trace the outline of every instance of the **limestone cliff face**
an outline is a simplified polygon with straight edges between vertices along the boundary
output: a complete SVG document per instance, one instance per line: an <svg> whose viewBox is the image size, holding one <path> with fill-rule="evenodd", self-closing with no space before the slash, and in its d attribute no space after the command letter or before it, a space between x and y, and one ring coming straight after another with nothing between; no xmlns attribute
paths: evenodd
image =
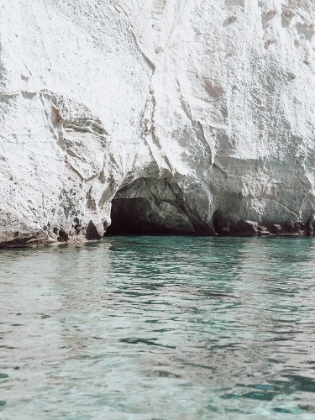
<svg viewBox="0 0 315 420"><path fill-rule="evenodd" d="M12 0L0 3L0 242L4 247L100 238L110 224L112 205L113 230L210 234L312 233L315 207L315 7L310 0L66 0Z"/></svg>

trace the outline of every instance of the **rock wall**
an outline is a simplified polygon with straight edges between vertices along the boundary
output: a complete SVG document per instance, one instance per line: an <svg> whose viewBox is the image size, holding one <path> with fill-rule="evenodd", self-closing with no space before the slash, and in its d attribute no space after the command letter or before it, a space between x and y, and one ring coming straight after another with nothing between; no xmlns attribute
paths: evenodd
<svg viewBox="0 0 315 420"><path fill-rule="evenodd" d="M18 246L102 238L111 220L111 203L116 228L165 233L214 234L312 234L315 208L315 7L311 0L79 0L11 0L0 5L0 246Z"/></svg>

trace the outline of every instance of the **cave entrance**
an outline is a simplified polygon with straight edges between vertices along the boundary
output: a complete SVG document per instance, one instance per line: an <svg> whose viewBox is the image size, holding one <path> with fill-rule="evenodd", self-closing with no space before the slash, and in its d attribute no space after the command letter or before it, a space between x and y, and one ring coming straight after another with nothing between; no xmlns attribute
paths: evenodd
<svg viewBox="0 0 315 420"><path fill-rule="evenodd" d="M118 191L112 201L111 220L111 224L105 233L108 235L137 234L148 235L157 234L161 235L174 234L190 235L197 234L194 225L190 218L188 209L182 191L176 183L172 183L167 180L158 180L151 178L141 178L122 188Z"/></svg>

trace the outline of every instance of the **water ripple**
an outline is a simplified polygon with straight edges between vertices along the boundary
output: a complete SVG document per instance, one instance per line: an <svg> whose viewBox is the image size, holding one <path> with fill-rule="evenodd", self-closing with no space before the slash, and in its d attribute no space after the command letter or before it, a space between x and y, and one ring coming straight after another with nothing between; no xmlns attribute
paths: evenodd
<svg viewBox="0 0 315 420"><path fill-rule="evenodd" d="M0 419L58 419L77 420L96 419L177 420L265 418L282 420L284 416L302 419L315 419L315 241L311 238L226 238L155 237L110 237L102 242L78 246L24 250L0 250Z"/></svg>

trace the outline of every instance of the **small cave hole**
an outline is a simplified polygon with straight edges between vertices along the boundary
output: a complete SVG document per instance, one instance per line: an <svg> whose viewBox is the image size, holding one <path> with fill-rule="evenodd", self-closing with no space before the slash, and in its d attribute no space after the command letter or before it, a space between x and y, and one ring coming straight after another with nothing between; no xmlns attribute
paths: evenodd
<svg viewBox="0 0 315 420"><path fill-rule="evenodd" d="M196 234L195 228L190 218L183 194L177 184L171 183L167 180L158 180L151 178L141 178L120 189L116 194L112 201L111 218L111 225L107 228L106 235L134 235L138 234L145 235L192 235Z"/></svg>
<svg viewBox="0 0 315 420"><path fill-rule="evenodd" d="M58 241L61 242L67 242L69 240L69 236L68 235L65 231L66 230L60 229L59 232L59 236L57 238Z"/></svg>
<svg viewBox="0 0 315 420"><path fill-rule="evenodd" d="M101 236L98 231L96 227L92 221L90 221L87 227L86 232L86 239L89 240L100 240L101 238Z"/></svg>
<svg viewBox="0 0 315 420"><path fill-rule="evenodd" d="M111 224L107 229L106 234L110 235L139 234L160 234L163 230L159 223L152 218L150 218L150 202L144 198L129 198L115 198L112 200L111 219Z"/></svg>

